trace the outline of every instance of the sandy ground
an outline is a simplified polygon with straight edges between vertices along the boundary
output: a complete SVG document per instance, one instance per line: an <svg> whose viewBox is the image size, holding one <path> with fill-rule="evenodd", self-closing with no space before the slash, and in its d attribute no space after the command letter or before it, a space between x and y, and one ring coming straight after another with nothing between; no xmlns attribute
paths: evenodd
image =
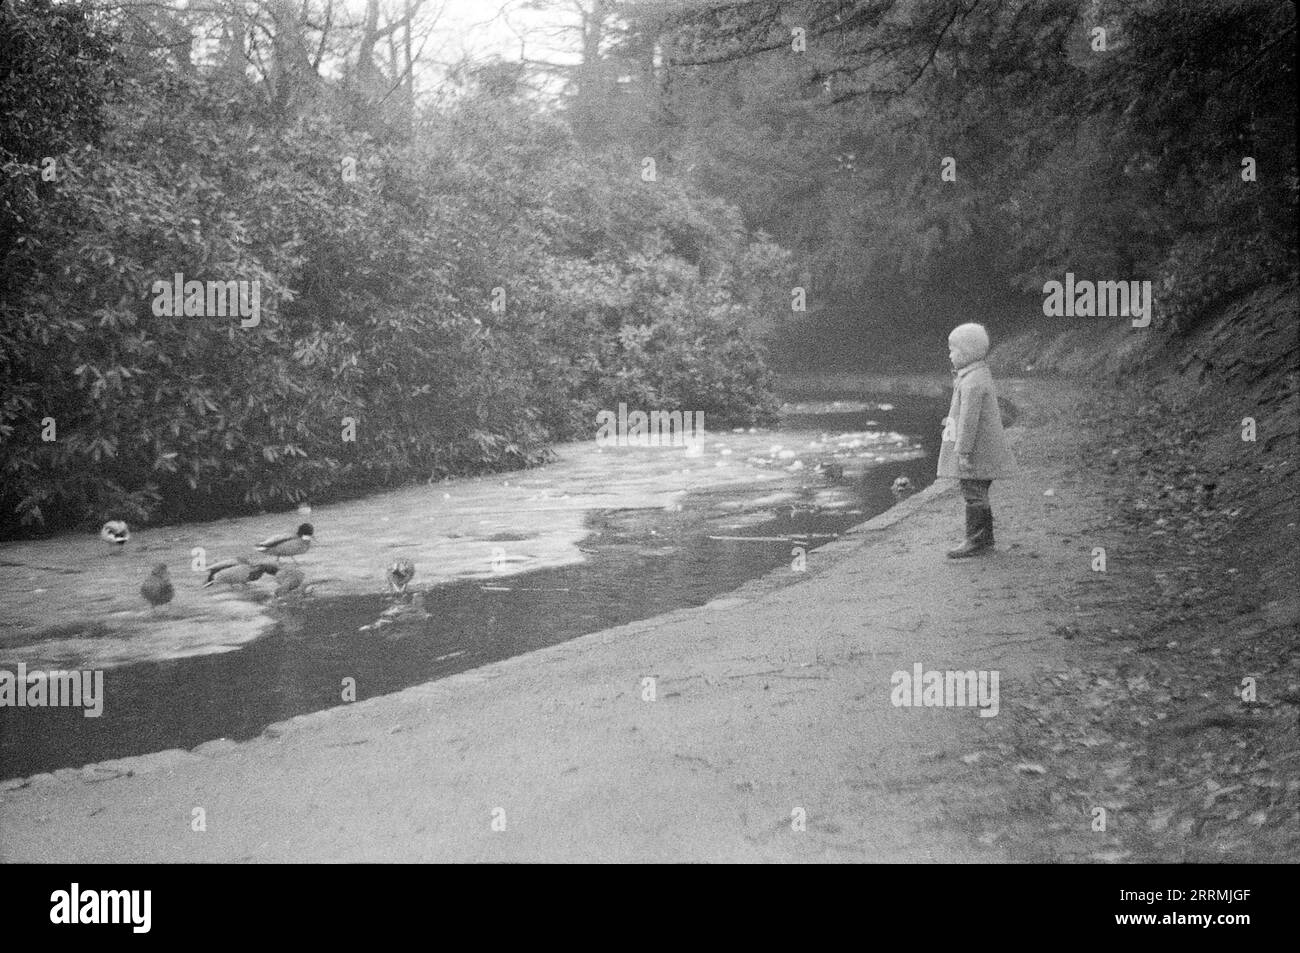
<svg viewBox="0 0 1300 953"><path fill-rule="evenodd" d="M1060 415L1073 398L1065 386L1037 384L1007 388L1027 413L1012 433L1025 469L1020 479L994 487L1000 547L991 558L953 562L942 555L958 538L961 502L952 484L939 484L809 556L806 572L780 571L704 607L639 622L398 693L290 720L243 744L220 742L5 783L0 800L0 859L6 861L999 861L1011 859L1002 829L1020 797L1039 783L1033 771L989 774L984 759L1028 727L1013 700L1033 691L1035 673L1058 664L1065 644L1051 629L1065 589L1088 578L1087 546L1064 531L1090 522L1098 502L1068 469L1076 457ZM910 708L891 705L891 674L923 668L998 671L1000 714L982 719L975 708Z"/></svg>

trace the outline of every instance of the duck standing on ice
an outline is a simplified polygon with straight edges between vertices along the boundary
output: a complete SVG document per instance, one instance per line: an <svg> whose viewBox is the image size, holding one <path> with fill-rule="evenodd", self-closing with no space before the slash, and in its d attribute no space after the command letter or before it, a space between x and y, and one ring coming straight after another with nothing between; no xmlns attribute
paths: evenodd
<svg viewBox="0 0 1300 953"><path fill-rule="evenodd" d="M386 578L393 591L397 593L403 593L415 574L415 567L412 561L408 559L402 559L395 562L388 570Z"/></svg>
<svg viewBox="0 0 1300 953"><path fill-rule="evenodd" d="M306 591L304 587L305 577L302 571L294 566L289 568L278 574L275 595L280 598L293 593L300 595L305 595Z"/></svg>
<svg viewBox="0 0 1300 953"><path fill-rule="evenodd" d="M157 563L153 568L151 573L141 586L140 592L144 599L149 602L152 608L169 603L174 598L174 587L169 578L166 563Z"/></svg>
<svg viewBox="0 0 1300 953"><path fill-rule="evenodd" d="M274 563L252 563L243 557L237 559L221 561L209 567L207 579L203 585L205 589L219 582L231 585L245 585L258 579L264 574L276 575L279 567Z"/></svg>
<svg viewBox="0 0 1300 953"><path fill-rule="evenodd" d="M99 534L100 538L111 544L113 553L122 553L125 544L130 538L130 531L127 523L120 520L110 520L103 524Z"/></svg>
<svg viewBox="0 0 1300 953"><path fill-rule="evenodd" d="M295 533L276 536L271 537L257 544L258 551L277 558L288 557L292 558L307 552L313 539L313 526L308 523L302 523Z"/></svg>

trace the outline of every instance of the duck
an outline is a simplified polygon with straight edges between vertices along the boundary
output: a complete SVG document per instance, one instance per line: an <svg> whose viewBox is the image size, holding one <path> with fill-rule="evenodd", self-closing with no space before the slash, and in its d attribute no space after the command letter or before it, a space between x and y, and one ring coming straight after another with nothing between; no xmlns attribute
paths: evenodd
<svg viewBox="0 0 1300 953"><path fill-rule="evenodd" d="M388 569L386 578L393 591L400 593L404 592L415 574L415 567L412 561L408 559L399 559Z"/></svg>
<svg viewBox="0 0 1300 953"><path fill-rule="evenodd" d="M914 488L909 478L905 476L900 476L896 478L891 487L891 492L898 502L910 495L914 492Z"/></svg>
<svg viewBox="0 0 1300 953"><path fill-rule="evenodd" d="M111 544L113 552L122 553L125 544L130 538L130 533L128 525L125 521L117 520L111 520L104 523L99 534L100 538Z"/></svg>
<svg viewBox="0 0 1300 953"><path fill-rule="evenodd" d="M309 523L302 523L294 533L275 536L269 538L257 544L256 548L261 552L279 559L283 557L294 557L306 553L311 544L313 536L313 526Z"/></svg>
<svg viewBox="0 0 1300 953"><path fill-rule="evenodd" d="M163 563L156 563L140 588L141 596L154 608L168 603L174 598L174 587L169 578L167 565Z"/></svg>
<svg viewBox="0 0 1300 953"><path fill-rule="evenodd" d="M202 588L212 587L216 582L222 582L230 585L245 584L255 581L265 574L275 575L278 571L278 564L263 562L254 563L243 557L221 561L209 567L207 579Z"/></svg>
<svg viewBox="0 0 1300 953"><path fill-rule="evenodd" d="M815 471L824 476L831 481L839 481L843 479L844 475L844 469L843 464L835 462L822 462L817 465Z"/></svg>
<svg viewBox="0 0 1300 953"><path fill-rule="evenodd" d="M277 575L277 585L275 591L277 597L286 595L293 592L306 592L303 588L305 577L302 571L295 567L290 567Z"/></svg>

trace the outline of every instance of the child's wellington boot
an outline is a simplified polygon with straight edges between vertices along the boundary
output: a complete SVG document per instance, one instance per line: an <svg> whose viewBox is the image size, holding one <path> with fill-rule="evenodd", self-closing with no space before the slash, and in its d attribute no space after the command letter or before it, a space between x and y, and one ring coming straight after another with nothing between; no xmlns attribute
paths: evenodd
<svg viewBox="0 0 1300 953"><path fill-rule="evenodd" d="M955 559L973 556L992 547L993 543L991 508L974 504L966 504L966 538L961 546L948 552L947 557Z"/></svg>
<svg viewBox="0 0 1300 953"><path fill-rule="evenodd" d="M967 503L965 507L965 521L966 529L964 541L960 546L947 552L948 558L962 558L970 555L974 545L974 541L979 531L981 523L979 512L975 505Z"/></svg>

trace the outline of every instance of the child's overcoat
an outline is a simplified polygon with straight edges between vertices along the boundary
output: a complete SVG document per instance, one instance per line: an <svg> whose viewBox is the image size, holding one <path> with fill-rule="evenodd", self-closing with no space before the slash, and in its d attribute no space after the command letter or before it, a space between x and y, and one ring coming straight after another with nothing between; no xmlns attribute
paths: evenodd
<svg viewBox="0 0 1300 953"><path fill-rule="evenodd" d="M985 362L981 360L961 369L956 380L938 463L938 478L992 479L1004 478L1016 474L1016 464L1006 440L991 373ZM959 455L971 454L973 466L966 472L959 468Z"/></svg>

